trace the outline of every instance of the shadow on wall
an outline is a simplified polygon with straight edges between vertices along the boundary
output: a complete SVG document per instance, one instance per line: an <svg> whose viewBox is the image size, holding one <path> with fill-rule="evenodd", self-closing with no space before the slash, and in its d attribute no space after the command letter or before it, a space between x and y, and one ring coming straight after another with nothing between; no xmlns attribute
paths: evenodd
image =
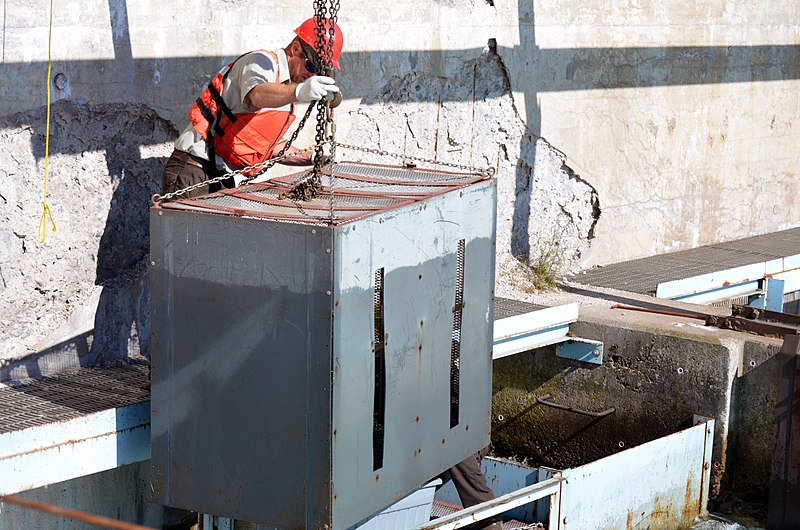
<svg viewBox="0 0 800 530"><path fill-rule="evenodd" d="M152 194L160 190L161 172L177 130L146 106L117 104L90 106L61 100L52 106L50 158L49 199L59 230L49 236L45 245L24 246L14 263L0 263L8 302L0 312L4 324L13 323L24 329L19 341L13 344L8 336L3 337L4 353L18 351L22 340L28 351L0 363L0 381L47 375L69 368L102 364L132 357L149 356L149 284L148 275L149 235L148 210ZM20 204L0 219L0 230L24 235L41 210L41 202L32 199L41 187L41 173L29 169L31 153L41 166L44 155L44 110L37 109L8 119L20 130L32 131L27 146L20 142L8 144L9 158L17 167L4 166L8 173L19 176Z"/></svg>
<svg viewBox="0 0 800 530"><path fill-rule="evenodd" d="M45 358L59 358L58 351L72 350L82 365L100 363L127 356L130 352L147 354L149 346L149 299L147 276L147 208L150 194L158 191L160 175L168 149L148 157L140 157L139 151L173 139L175 128L152 112L152 106L180 116L199 89L228 57L195 57L133 58L126 1L110 1L115 57L109 60L60 61L54 71L62 75L55 97L104 101L141 101L123 105L106 104L93 107L60 101L66 117L54 123L52 154L66 154L80 181L82 164L97 169L93 151L104 153L105 175L94 182L78 182L73 190L76 197L85 192L106 198L110 188L110 203L82 204L76 200L73 210L80 213L82 208L109 212L100 233L73 243L97 249L93 283L102 286L94 319L94 333L75 333L26 357L30 362L18 360L0 365L0 381L13 376L15 363L24 363L26 375L37 375ZM519 46L502 47L490 40L488 50L515 67L516 84L522 91L526 105L525 127L534 135L541 134L541 113L537 97L544 92L771 81L800 79L800 45L636 47L618 48L540 49L536 43L533 3L518 2ZM344 52L340 82L346 97L371 99L391 105L392 84L405 81L411 71L439 71L444 60L448 71L456 71L485 49L419 51L412 50ZM526 136L506 158L516 162L513 179L512 239L508 251L517 258L531 255L531 203L539 198L535 163L540 157L540 143ZM26 109L40 106L40 93L22 91L18 87L37 83L48 67L45 62L0 64L0 90L7 95L1 108ZM468 103L477 101L471 90L429 90L414 93L414 103ZM69 297L57 289L36 288L65 315L69 315ZM43 120L19 125L36 128L31 142L38 161L44 156ZM90 282L85 264L72 263L70 269L82 271L85 277L77 279L64 272L64 282ZM68 134L68 130L80 131L82 127L106 132L94 138ZM591 187L572 173L568 183ZM10 312L24 311L23 305L11 304ZM502 98L506 91L495 91L487 97ZM1 263L0 275L7 275L7 264ZM19 295L30 298L32 288Z"/></svg>

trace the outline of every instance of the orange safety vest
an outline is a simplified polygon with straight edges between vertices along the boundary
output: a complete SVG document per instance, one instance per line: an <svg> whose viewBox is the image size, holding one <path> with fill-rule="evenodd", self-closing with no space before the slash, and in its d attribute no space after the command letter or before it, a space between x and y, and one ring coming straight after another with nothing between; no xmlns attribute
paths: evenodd
<svg viewBox="0 0 800 530"><path fill-rule="evenodd" d="M289 111L266 108L260 109L254 113L244 113L234 114L222 98L222 93L224 82L233 64L246 54L243 54L218 73L207 86L189 109L188 116L194 128L207 143L209 159L213 161L214 155L218 155L231 167L236 170L263 162L271 158L275 145L284 135L295 119L293 103ZM277 69L278 57L273 51L260 50L272 58ZM276 72L276 83L280 83L279 72Z"/></svg>

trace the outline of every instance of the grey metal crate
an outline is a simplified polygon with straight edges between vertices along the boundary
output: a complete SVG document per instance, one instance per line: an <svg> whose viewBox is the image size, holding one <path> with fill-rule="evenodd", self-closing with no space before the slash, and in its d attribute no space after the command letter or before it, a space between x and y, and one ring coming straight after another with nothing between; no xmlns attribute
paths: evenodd
<svg viewBox="0 0 800 530"><path fill-rule="evenodd" d="M156 502L281 528L348 529L384 509L489 442L490 418L496 185L490 177L349 163L348 174L361 184L376 176L371 197L336 186L333 212L316 209L316 204L279 199L286 183L266 183L155 207L151 210L152 306L152 483ZM427 180L436 183L433 193L412 198L391 188ZM259 206L249 210L255 192Z"/></svg>

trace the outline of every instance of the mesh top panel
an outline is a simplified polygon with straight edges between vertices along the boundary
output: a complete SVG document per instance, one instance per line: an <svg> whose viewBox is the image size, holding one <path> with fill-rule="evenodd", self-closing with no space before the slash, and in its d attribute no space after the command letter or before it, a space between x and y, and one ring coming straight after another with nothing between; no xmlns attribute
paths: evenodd
<svg viewBox="0 0 800 530"><path fill-rule="evenodd" d="M294 201L286 199L278 199L274 189L261 189L247 193L248 196L268 198L280 202L281 204L270 204L261 202L244 197L224 194L211 196L202 200L204 204L218 207L244 209L261 212L273 212L288 213L297 209L329 210L330 204L330 194L320 194L308 201ZM333 201L335 210L345 210L349 212L355 210L365 210L383 208L394 206L402 200L386 197L357 196L340 194L334 194Z"/></svg>
<svg viewBox="0 0 800 530"><path fill-rule="evenodd" d="M453 173L414 168L409 168L398 166L383 166L344 162L334 165L334 175L354 175L371 177L377 181L408 181L424 183L464 183L475 179L477 175L473 173Z"/></svg>
<svg viewBox="0 0 800 530"><path fill-rule="evenodd" d="M295 186L309 179L311 173L307 170L262 183L248 184L236 189L193 198L164 203L162 207L172 209L186 209L239 216L252 216L279 220L303 222L317 222L321 219L328 220L332 218L334 223L376 214L380 212L461 188L482 180L489 180L491 176L474 173L461 173L395 166L345 162L333 165L333 179L328 175L321 175L321 187L313 198L306 200L286 198ZM329 193L332 179L334 192L332 206Z"/></svg>
<svg viewBox="0 0 800 530"><path fill-rule="evenodd" d="M428 196L439 193L445 190L452 188L452 183L440 183L408 184L399 183L387 186L386 183L367 180L356 180L345 175L337 173L333 182L335 193L342 192L352 192L366 194L379 194L399 196ZM331 179L328 175L321 177L322 185L325 190L329 190L331 185ZM294 175L288 178L295 182L302 180L302 175Z"/></svg>

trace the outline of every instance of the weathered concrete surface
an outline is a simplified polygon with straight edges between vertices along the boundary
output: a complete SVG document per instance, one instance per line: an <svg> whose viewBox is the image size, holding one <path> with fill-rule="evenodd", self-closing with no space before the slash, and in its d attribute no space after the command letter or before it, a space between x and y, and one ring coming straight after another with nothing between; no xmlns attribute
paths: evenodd
<svg viewBox="0 0 800 530"><path fill-rule="evenodd" d="M42 213L45 114L43 107L0 119L0 134L4 147L0 155L0 171L4 184L0 192L0 285L3 303L0 309L0 381L40 375L70 365L93 365L147 351L149 339L149 301L146 260L149 246L147 209L151 195L160 189L161 169L176 132L170 124L142 105L81 105L61 101L52 107L48 200L57 226L42 245L36 242L36 228Z"/></svg>
<svg viewBox="0 0 800 530"><path fill-rule="evenodd" d="M615 2L510 2L475 0L413 1L391 6L360 0L341 6L340 21L348 34L340 81L348 100L344 108L353 111L362 99L376 98L396 79L411 74L451 78L493 38L507 69L516 105L530 131L563 153L565 164L596 190L604 212L595 230L596 240L579 258L582 265L601 264L798 225L800 208L796 201L774 201L798 193L797 118L800 113L800 4L789 1L766 9L744 0L693 2L674 10L667 3ZM311 12L311 7L270 1L255 5L235 0L217 4L196 0L180 4L156 4L148 0L92 1L55 6L53 37L53 75L63 74L63 82L52 97L87 103L142 103L178 126L183 126L186 108L211 73L244 50L283 46L293 37L291 29ZM0 116L42 106L47 55L47 1L39 0L3 9ZM466 91L450 91L454 101L469 102ZM521 224L537 224L538 208ZM349 128L347 112L342 112L340 130ZM462 160L479 159L461 150ZM516 148L535 148L539 140Z"/></svg>
<svg viewBox="0 0 800 530"><path fill-rule="evenodd" d="M339 138L352 143L465 164L497 167L500 191L497 284L515 287L518 259L569 268L608 262L800 224L800 203L773 199L797 195L799 90L800 8L795 2L761 11L743 0L692 5L677 11L660 4L613 3L512 3L460 0L379 5L361 0L341 7L340 22L348 35L339 80L347 99L337 114ZM157 189L160 169L174 131L184 126L186 109L213 72L244 50L281 47L293 38L292 29L312 8L270 1L257 6L234 0L220 6L199 0L183 4L155 4L149 0L92 1L55 6L52 37L53 93L56 108L49 200L60 228L43 247L34 243L43 148L42 113L46 79L49 5L43 0L3 7L0 117L4 136L0 268L6 285L0 327L1 378L40 374L40 354L66 364L100 351L94 327L138 328L106 339L109 350L146 350L146 290L142 282L145 196ZM109 147L114 129L122 132L128 123L154 128ZM84 184L76 188L62 185L60 174L70 173ZM91 139L108 126L104 146ZM118 179L123 195L112 205L115 185ZM299 140L306 145L314 136L310 127ZM71 259L70 271L62 276L58 267ZM28 356L27 367L7 363ZM122 168L141 182L122 179ZM102 115L116 112L115 124Z"/></svg>
<svg viewBox="0 0 800 530"><path fill-rule="evenodd" d="M351 114L352 125L345 142L402 156L389 159L384 155L373 155L350 149L341 150L341 158L385 163L399 163L405 158L419 157L432 161L495 169L498 181L497 275L506 274L516 266L515 260L536 261L542 251L556 247L565 268L575 263L589 246L600 211L598 196L593 188L565 165L565 156L545 141L532 135L517 112L511 92L507 69L495 50L487 48L481 55L463 62L460 70L447 78L416 73L389 79L386 88L376 96L365 100L359 109ZM447 167L419 161L419 163L447 171Z"/></svg>
<svg viewBox="0 0 800 530"><path fill-rule="evenodd" d="M166 519L164 507L150 501L149 474L149 460L142 462L24 492L18 495L24 498L104 517L143 525L154 528L161 528ZM27 508L6 503L0 503L0 527L4 530L23 530L57 528L61 530L82 530L95 527L83 522L55 516Z"/></svg>
<svg viewBox="0 0 800 530"><path fill-rule="evenodd" d="M604 365L598 366L557 358L552 347L497 360L494 364L493 441L497 454L524 457L554 467L576 466L671 433L689 424L694 413L716 419L711 497L744 491L763 495L767 489L772 448L775 379L771 360L780 348L781 341L701 326L702 321L602 308L582 309L581 320L570 328L580 337L605 342ZM536 404L536 397L551 393L550 401L594 412L615 406L616 412L604 418L596 419Z"/></svg>
<svg viewBox="0 0 800 530"><path fill-rule="evenodd" d="M747 1L686 2L677 10L667 2L598 2L589 7L583 2L552 3L539 1L519 6L520 42L507 59L516 91L524 92L528 126L567 154L567 163L595 186L604 208L597 228L597 238L584 264L602 264L797 226L800 216L797 202L770 199L798 194L797 118L800 65L800 3L785 3L766 9Z"/></svg>

